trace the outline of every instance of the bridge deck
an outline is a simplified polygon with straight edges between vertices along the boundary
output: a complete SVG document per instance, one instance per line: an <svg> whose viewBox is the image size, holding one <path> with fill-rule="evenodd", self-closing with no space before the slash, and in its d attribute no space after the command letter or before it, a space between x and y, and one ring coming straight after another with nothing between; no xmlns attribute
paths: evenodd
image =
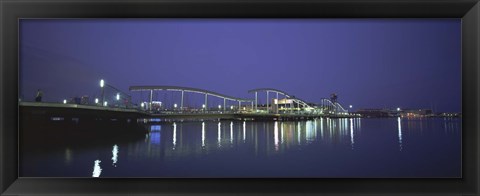
<svg viewBox="0 0 480 196"><path fill-rule="evenodd" d="M303 119L308 119L322 117L349 117L348 115L342 116L333 116L322 114L309 114L287 113L280 114L268 113L231 112L212 112L186 113L175 112L158 114L150 113L136 109L128 108L118 108L87 105L54 103L30 102L20 102L22 115L41 114L50 117L64 116L69 117L79 116L86 117L125 118L155 118L178 119L240 119L263 120Z"/></svg>

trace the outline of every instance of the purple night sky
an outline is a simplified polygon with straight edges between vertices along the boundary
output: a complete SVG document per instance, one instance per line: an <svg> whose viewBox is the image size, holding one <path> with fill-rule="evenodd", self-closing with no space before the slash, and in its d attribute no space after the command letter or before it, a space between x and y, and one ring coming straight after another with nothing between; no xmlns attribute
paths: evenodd
<svg viewBox="0 0 480 196"><path fill-rule="evenodd" d="M364 108L431 108L438 112L461 112L461 19L237 19L128 19L34 20L20 20L20 95L24 101L33 101L37 89L43 89L45 102L60 102L66 98L85 95L98 98L100 94L99 80L104 78L107 83L133 95L136 103L141 95L146 101L146 93L128 92L129 85L169 85L199 88L242 98L255 98L246 91L256 88L273 88L285 91L308 102L319 103L321 98L328 97L332 93L337 93L339 102L345 106L354 105L354 110Z"/></svg>

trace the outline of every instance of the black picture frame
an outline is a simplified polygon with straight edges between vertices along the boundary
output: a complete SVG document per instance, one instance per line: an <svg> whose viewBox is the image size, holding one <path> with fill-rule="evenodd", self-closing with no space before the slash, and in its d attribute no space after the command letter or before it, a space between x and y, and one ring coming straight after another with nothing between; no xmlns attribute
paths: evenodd
<svg viewBox="0 0 480 196"><path fill-rule="evenodd" d="M479 119L479 103L480 95L479 87L480 63L480 4L478 0L338 0L302 0L298 1L262 0L245 0L241 1L225 0L145 0L141 1L127 0L62 0L0 0L0 35L1 39L0 94L0 195L29 195L106 194L117 195L178 194L194 195L229 194L272 194L277 195L286 194L326 194L331 195L342 194L441 195L476 195L480 194ZM453 178L437 179L428 178L412 179L408 178L398 179L163 179L141 178L109 179L61 178L18 178L18 55L18 18L164 18L172 18L332 18L462 18L462 162L462 179Z"/></svg>

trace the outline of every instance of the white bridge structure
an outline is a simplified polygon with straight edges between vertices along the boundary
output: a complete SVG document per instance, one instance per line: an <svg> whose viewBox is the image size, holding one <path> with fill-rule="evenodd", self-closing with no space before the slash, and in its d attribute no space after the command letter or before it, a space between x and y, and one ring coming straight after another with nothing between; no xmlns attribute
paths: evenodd
<svg viewBox="0 0 480 196"><path fill-rule="evenodd" d="M164 91L181 92L180 107L174 111L167 111L170 112L186 112L184 103L185 93L194 93L204 95L204 103L200 109L205 113L218 112L226 113L239 112L245 113L286 114L303 114L325 116L344 115L348 115L348 110L343 107L340 103L332 101L322 97L320 105L309 103L284 91L272 88L258 88L247 91L255 94L253 99L235 97L208 90L196 88L176 86L154 85L156 86L132 86L128 89L133 92L145 91L149 93L149 98L147 104L143 109L150 110L152 105L155 101L153 99L153 95L155 91ZM223 108L220 104L217 109L214 107L209 107L208 102L209 96L223 99ZM266 97L266 104L259 104L259 93L265 93ZM238 107L231 106L230 110L227 109L227 101L238 103ZM174 108L177 108L176 103Z"/></svg>

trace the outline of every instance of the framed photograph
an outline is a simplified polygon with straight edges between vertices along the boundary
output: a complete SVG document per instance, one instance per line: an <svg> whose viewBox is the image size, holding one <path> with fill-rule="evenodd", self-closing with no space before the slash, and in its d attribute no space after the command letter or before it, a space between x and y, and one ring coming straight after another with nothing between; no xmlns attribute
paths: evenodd
<svg viewBox="0 0 480 196"><path fill-rule="evenodd" d="M135 1L4 1L0 6L2 31L1 98L1 193L7 195L92 194L299 194L414 194L479 195L479 157L478 97L480 4L476 1L337 1L310 1L298 2L276 1L205 1L199 2Z"/></svg>

